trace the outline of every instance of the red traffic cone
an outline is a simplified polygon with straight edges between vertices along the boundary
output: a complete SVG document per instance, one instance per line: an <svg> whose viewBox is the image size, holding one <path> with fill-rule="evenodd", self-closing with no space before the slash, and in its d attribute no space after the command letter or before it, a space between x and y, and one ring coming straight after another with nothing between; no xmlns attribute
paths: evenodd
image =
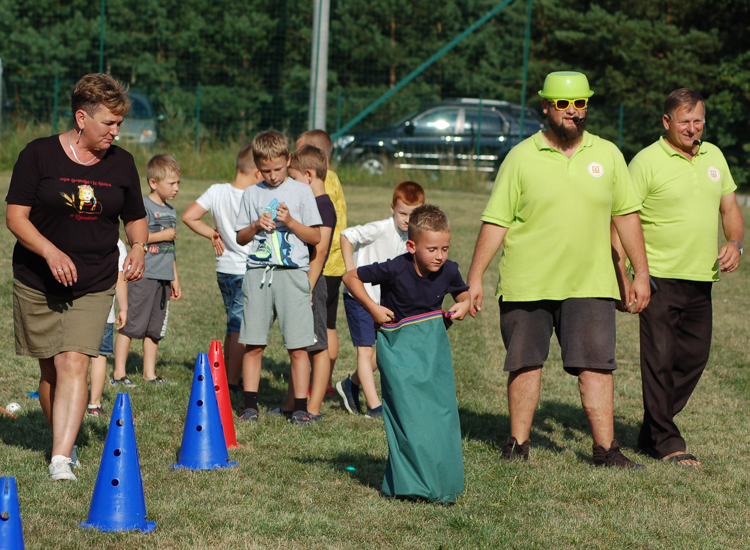
<svg viewBox="0 0 750 550"><path fill-rule="evenodd" d="M234 422L234 416L232 412L231 401L229 393L225 365L220 341L212 341L208 355L215 392L219 408L220 415L227 448L238 448L242 446L237 443Z"/></svg>

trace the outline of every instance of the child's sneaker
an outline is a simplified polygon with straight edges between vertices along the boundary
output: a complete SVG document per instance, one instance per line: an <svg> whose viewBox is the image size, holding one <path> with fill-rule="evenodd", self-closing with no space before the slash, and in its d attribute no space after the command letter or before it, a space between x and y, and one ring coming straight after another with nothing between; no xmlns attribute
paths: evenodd
<svg viewBox="0 0 750 550"><path fill-rule="evenodd" d="M55 481L64 480L77 481L77 477L72 473L70 460L68 457L60 456L54 456L50 464L48 470L50 478Z"/></svg>
<svg viewBox="0 0 750 550"><path fill-rule="evenodd" d="M346 379L341 381L336 384L336 389L343 400L345 408L352 414L360 414L359 392L353 392L351 379L350 376Z"/></svg>
<svg viewBox="0 0 750 550"><path fill-rule="evenodd" d="M306 411L300 411L302 410L293 412L293 413L290 419L290 423L298 425L308 425L312 424L315 420L313 419L311 414ZM318 416L323 416L321 415L315 415Z"/></svg>
<svg viewBox="0 0 750 550"><path fill-rule="evenodd" d="M325 397L327 398L334 397L336 393L336 391L334 387L332 386L328 386L325 393Z"/></svg>
<svg viewBox="0 0 750 550"><path fill-rule="evenodd" d="M258 410L250 408L246 408L239 417L239 420L245 422L257 422L259 415Z"/></svg>
<svg viewBox="0 0 750 550"><path fill-rule="evenodd" d="M93 405L87 405L86 416L101 417L106 417L107 414L100 405L91 406Z"/></svg>
<svg viewBox="0 0 750 550"><path fill-rule="evenodd" d="M111 378L110 380L110 384L114 386L121 385L123 385L127 387L136 387L136 385L126 376L121 377L123 378L117 379Z"/></svg>
<svg viewBox="0 0 750 550"><path fill-rule="evenodd" d="M266 412L265 414L275 416L283 416L287 418L291 418L292 414L292 411L288 411L284 410L279 406Z"/></svg>
<svg viewBox="0 0 750 550"><path fill-rule="evenodd" d="M381 405L377 407L373 409L372 409L368 407L365 416L365 418L383 418L382 405Z"/></svg>
<svg viewBox="0 0 750 550"><path fill-rule="evenodd" d="M153 379L148 380L144 379L147 382L152 385L157 386L166 384L168 382L163 378L159 376L158 376Z"/></svg>

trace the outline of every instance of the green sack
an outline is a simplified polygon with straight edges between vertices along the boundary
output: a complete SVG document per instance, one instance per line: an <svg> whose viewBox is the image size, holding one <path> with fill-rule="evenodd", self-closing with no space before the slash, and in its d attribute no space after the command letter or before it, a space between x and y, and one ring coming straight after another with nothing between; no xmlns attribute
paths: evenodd
<svg viewBox="0 0 750 550"><path fill-rule="evenodd" d="M464 490L464 476L461 435L450 346L447 335L444 311L438 311L404 319L398 323L381 325L377 340L377 362L381 375L384 419L389 451L382 491L387 495L411 498L422 498L443 503L453 502Z"/></svg>

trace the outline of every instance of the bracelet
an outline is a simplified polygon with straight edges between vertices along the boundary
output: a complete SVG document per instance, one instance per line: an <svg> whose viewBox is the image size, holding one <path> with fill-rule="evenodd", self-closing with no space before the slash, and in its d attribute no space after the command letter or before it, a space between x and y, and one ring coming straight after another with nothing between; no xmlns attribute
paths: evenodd
<svg viewBox="0 0 750 550"><path fill-rule="evenodd" d="M737 241L732 239L728 241L734 243L739 247L740 255L744 254L743 253L743 246Z"/></svg>
<svg viewBox="0 0 750 550"><path fill-rule="evenodd" d="M131 249L137 245L142 246L145 253L146 251L147 253L148 249L147 245L141 242L133 242L131 246Z"/></svg>

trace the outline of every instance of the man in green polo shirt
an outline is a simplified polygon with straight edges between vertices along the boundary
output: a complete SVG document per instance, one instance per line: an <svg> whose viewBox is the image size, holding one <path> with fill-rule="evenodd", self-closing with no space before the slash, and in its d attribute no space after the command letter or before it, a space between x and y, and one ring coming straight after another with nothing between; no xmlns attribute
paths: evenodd
<svg viewBox="0 0 750 550"><path fill-rule="evenodd" d="M624 158L615 145L585 131L588 99L593 93L584 74L572 72L549 73L539 94L550 127L523 141L508 154L499 171L492 195L481 218L482 222L468 278L472 300L472 315L481 309L483 296L482 276L498 250L504 244L496 296L500 304L502 337L507 351L504 370L509 372L508 390L511 436L502 450L501 459L528 459L532 421L540 396L542 366L547 358L553 330L558 336L565 371L577 376L582 403L592 429L594 465L643 468L622 455L614 437L613 414L614 390L612 372L615 368L615 301L621 299L612 259L611 228L613 223L635 269L635 278L626 290L626 304L638 313L647 306L650 294L647 263L638 213L641 203L633 187Z"/></svg>
<svg viewBox="0 0 750 550"><path fill-rule="evenodd" d="M705 102L697 92L684 88L672 92L665 101L663 122L667 135L638 153L630 163L629 170L643 206L640 212L649 268L657 289L648 308L640 314L640 338L644 417L638 440L639 448L649 455L686 466L700 465L693 455L686 453L686 443L673 419L686 405L701 376L709 357L712 328L711 286L719 277L719 272L731 272L737 268L742 252L744 225L735 197L735 185L724 157L716 145L701 141L705 120ZM727 243L723 245L717 256L718 214L720 214Z"/></svg>

